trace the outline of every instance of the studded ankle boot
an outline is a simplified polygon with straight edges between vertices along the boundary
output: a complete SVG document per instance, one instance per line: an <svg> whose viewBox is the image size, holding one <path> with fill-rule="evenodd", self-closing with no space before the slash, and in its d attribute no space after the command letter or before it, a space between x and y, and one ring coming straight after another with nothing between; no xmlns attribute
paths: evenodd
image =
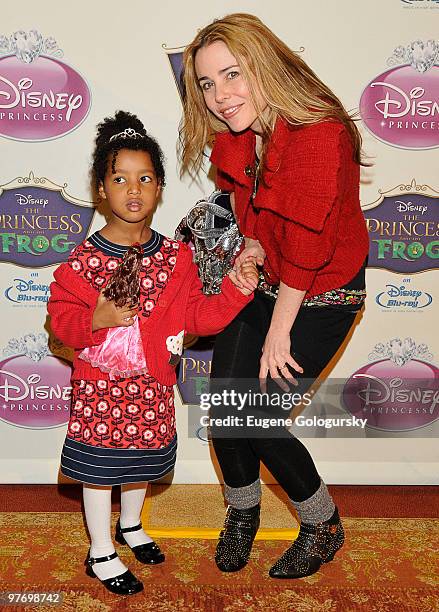
<svg viewBox="0 0 439 612"><path fill-rule="evenodd" d="M248 562L253 542L260 524L260 504L248 509L237 509L230 506L228 507L223 530L221 531L215 554L215 560L218 568L224 572L233 572L242 569Z"/></svg>
<svg viewBox="0 0 439 612"><path fill-rule="evenodd" d="M298 536L290 548L286 550L282 556L270 569L269 574L272 578L299 578L311 575L318 571L322 564L331 561L336 553L342 546L344 542L344 531L336 508L333 516L327 521L314 525L302 523Z"/></svg>

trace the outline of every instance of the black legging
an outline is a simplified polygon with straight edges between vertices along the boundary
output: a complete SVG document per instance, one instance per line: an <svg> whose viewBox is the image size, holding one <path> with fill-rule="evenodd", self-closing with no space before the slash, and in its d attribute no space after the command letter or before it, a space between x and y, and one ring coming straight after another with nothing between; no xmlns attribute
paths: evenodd
<svg viewBox="0 0 439 612"><path fill-rule="evenodd" d="M213 437L213 444L223 475L225 483L231 487L241 487L249 485L258 479L261 460L292 500L303 502L316 492L320 485L320 478L311 456L303 444L294 436L286 432L282 437L236 438ZM258 379L262 350L276 301L257 291L254 299L216 339L213 356L211 378L215 386L215 379ZM293 392L305 393L337 351L346 337L354 321L356 313L329 308L315 308L301 307L291 331L292 356L303 369L303 374L293 373L300 385ZM215 417L215 408L211 413Z"/></svg>

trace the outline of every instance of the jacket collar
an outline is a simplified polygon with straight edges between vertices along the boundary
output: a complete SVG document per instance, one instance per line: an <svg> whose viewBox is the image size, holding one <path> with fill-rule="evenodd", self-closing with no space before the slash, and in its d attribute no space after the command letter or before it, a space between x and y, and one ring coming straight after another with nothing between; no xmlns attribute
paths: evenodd
<svg viewBox="0 0 439 612"><path fill-rule="evenodd" d="M246 168L254 167L255 159L255 145L256 141L254 133L249 129L240 133L235 133L228 131L216 134L213 150L210 159L213 164L220 170L242 185L252 185L253 178L250 174L246 174Z"/></svg>
<svg viewBox="0 0 439 612"><path fill-rule="evenodd" d="M246 174L246 168L255 166L255 147L256 139L253 130L248 129L245 131L237 134L229 131L217 133L210 160L216 167L242 185L253 185L253 177ZM263 181L267 186L271 185L274 176L280 167L283 151L288 142L288 136L293 127L280 117L276 121L275 127L267 148Z"/></svg>

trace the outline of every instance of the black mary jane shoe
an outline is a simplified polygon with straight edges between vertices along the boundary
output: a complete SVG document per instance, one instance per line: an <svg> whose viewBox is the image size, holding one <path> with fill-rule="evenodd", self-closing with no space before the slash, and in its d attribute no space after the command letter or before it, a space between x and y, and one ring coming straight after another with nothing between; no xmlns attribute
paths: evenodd
<svg viewBox="0 0 439 612"><path fill-rule="evenodd" d="M159 564L165 561L165 556L155 542L152 542L144 544L138 545L131 548L137 560L144 564L154 565ZM120 544L128 544L123 535L125 533L137 531L143 528L140 523L133 527L121 528L120 524L120 520L118 520L116 526L115 539Z"/></svg>
<svg viewBox="0 0 439 612"><path fill-rule="evenodd" d="M232 572L239 571L248 563L254 539L258 530L260 522L260 504L248 509L237 509L230 506L228 507L223 529L220 534L215 554L215 561L218 568L224 572Z"/></svg>
<svg viewBox="0 0 439 612"><path fill-rule="evenodd" d="M112 593L120 595L131 595L143 591L144 587L142 583L134 575L129 569L127 571L117 576L106 579L100 580L105 587ZM86 569L85 571L88 576L94 578L98 578L93 569L93 564L112 560L118 556L116 552L106 556L94 558L90 556L90 552L89 550L85 563Z"/></svg>
<svg viewBox="0 0 439 612"><path fill-rule="evenodd" d="M311 575L318 571L322 564L332 561L336 552L344 545L344 531L338 513L337 508L330 520L313 525L301 523L297 538L272 567L269 572L270 577L281 579L295 579Z"/></svg>

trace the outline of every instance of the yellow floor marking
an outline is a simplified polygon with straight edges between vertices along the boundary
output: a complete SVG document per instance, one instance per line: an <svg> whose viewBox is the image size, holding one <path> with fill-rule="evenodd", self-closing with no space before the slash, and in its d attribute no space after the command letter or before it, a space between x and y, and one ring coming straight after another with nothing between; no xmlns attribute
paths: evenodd
<svg viewBox="0 0 439 612"><path fill-rule="evenodd" d="M168 538L206 539L217 539L221 529L207 528L185 527L166 527L154 528L148 527L144 522L144 526L148 533L153 539ZM296 539L299 529L287 529L265 528L260 528L256 536L255 540L291 540Z"/></svg>
<svg viewBox="0 0 439 612"><path fill-rule="evenodd" d="M221 528L176 527L153 527L149 524L152 502L152 488L148 487L142 512L141 517L142 524L144 528L153 539L166 538L208 539L217 539ZM260 528L256 536L255 540L292 540L296 538L300 528L291 529L267 528Z"/></svg>

